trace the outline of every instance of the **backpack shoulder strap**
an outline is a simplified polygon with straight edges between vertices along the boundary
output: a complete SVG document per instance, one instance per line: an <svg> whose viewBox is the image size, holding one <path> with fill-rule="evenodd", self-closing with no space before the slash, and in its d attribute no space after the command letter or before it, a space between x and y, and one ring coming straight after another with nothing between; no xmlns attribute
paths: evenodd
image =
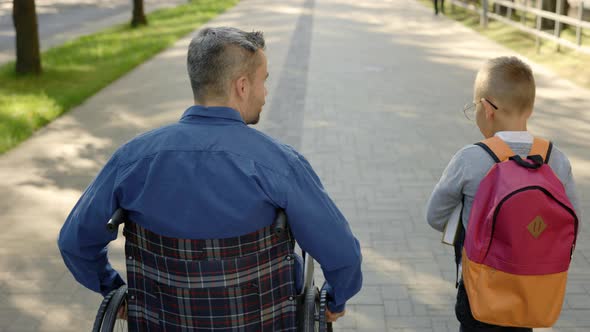
<svg viewBox="0 0 590 332"><path fill-rule="evenodd" d="M546 165L549 161L551 154L552 146L553 148L552 142L549 141L544 139L535 137L533 143L533 144L529 153L529 156L538 155L540 155L543 159L543 160Z"/></svg>
<svg viewBox="0 0 590 332"><path fill-rule="evenodd" d="M508 144L498 137L495 136L474 144L483 148L493 159L497 163L499 163L507 160L511 157L515 155L515 154L511 149Z"/></svg>

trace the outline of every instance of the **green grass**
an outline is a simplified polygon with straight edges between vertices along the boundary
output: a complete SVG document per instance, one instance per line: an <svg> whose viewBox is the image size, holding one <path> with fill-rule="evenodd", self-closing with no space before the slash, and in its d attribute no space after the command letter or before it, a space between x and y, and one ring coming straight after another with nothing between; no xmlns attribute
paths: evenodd
<svg viewBox="0 0 590 332"><path fill-rule="evenodd" d="M198 27L231 6L235 5L239 0L194 0L189 3L173 8L158 10L148 15L149 26L133 29L127 24L114 27L101 32L79 38L61 46L50 49L42 54L43 75L39 76L17 76L14 71L14 62L0 66L0 154L15 146L27 138L36 130L82 102L109 84Z"/></svg>
<svg viewBox="0 0 590 332"><path fill-rule="evenodd" d="M582 86L590 89L590 55L575 51L563 46L557 52L557 44L542 39L541 45L537 51L536 37L521 31L506 24L490 19L487 30L480 26L479 17L476 13L469 11L457 6L451 12L450 3L445 3L446 17L457 21L487 37L523 55L532 61L543 65L552 70L557 74ZM563 31L561 37L575 42L576 38L575 27ZM582 45L590 46L590 31L583 31ZM528 15L526 26L536 27L534 16ZM433 7L432 1L426 0L420 0L425 6ZM513 21L520 21L518 14L513 14ZM545 32L553 34L553 29Z"/></svg>

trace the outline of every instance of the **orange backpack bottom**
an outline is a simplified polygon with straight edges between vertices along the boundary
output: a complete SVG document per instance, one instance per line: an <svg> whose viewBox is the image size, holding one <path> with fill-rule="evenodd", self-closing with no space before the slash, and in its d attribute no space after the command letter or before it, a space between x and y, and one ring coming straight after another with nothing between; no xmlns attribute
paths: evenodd
<svg viewBox="0 0 590 332"><path fill-rule="evenodd" d="M553 326L559 317L563 303L567 278L567 272L544 275L518 275L499 271L488 266L470 261L463 248L462 262L463 278L473 317L482 322L502 326L536 328Z"/></svg>

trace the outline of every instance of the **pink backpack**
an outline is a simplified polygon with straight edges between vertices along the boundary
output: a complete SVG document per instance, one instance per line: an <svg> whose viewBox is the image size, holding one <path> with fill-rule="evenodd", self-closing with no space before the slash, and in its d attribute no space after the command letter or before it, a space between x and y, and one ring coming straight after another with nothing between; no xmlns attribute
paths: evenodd
<svg viewBox="0 0 590 332"><path fill-rule="evenodd" d="M565 293L567 273L575 245L578 226L577 216L561 182L547 164L551 153L552 144L546 140L535 138L530 154L525 160L514 154L506 143L496 136L476 144L489 153L496 162L479 185L469 219L462 258L463 278L473 316L479 321L502 326L523 327L551 327L559 317Z"/></svg>

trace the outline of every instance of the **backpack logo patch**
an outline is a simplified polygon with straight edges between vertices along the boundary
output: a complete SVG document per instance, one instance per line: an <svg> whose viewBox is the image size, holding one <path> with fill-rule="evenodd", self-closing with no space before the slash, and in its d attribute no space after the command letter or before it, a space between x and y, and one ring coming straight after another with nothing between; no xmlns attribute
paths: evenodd
<svg viewBox="0 0 590 332"><path fill-rule="evenodd" d="M545 229L546 229L547 225L544 221L540 216L536 216L533 220L527 227L532 236L536 239L542 234Z"/></svg>

